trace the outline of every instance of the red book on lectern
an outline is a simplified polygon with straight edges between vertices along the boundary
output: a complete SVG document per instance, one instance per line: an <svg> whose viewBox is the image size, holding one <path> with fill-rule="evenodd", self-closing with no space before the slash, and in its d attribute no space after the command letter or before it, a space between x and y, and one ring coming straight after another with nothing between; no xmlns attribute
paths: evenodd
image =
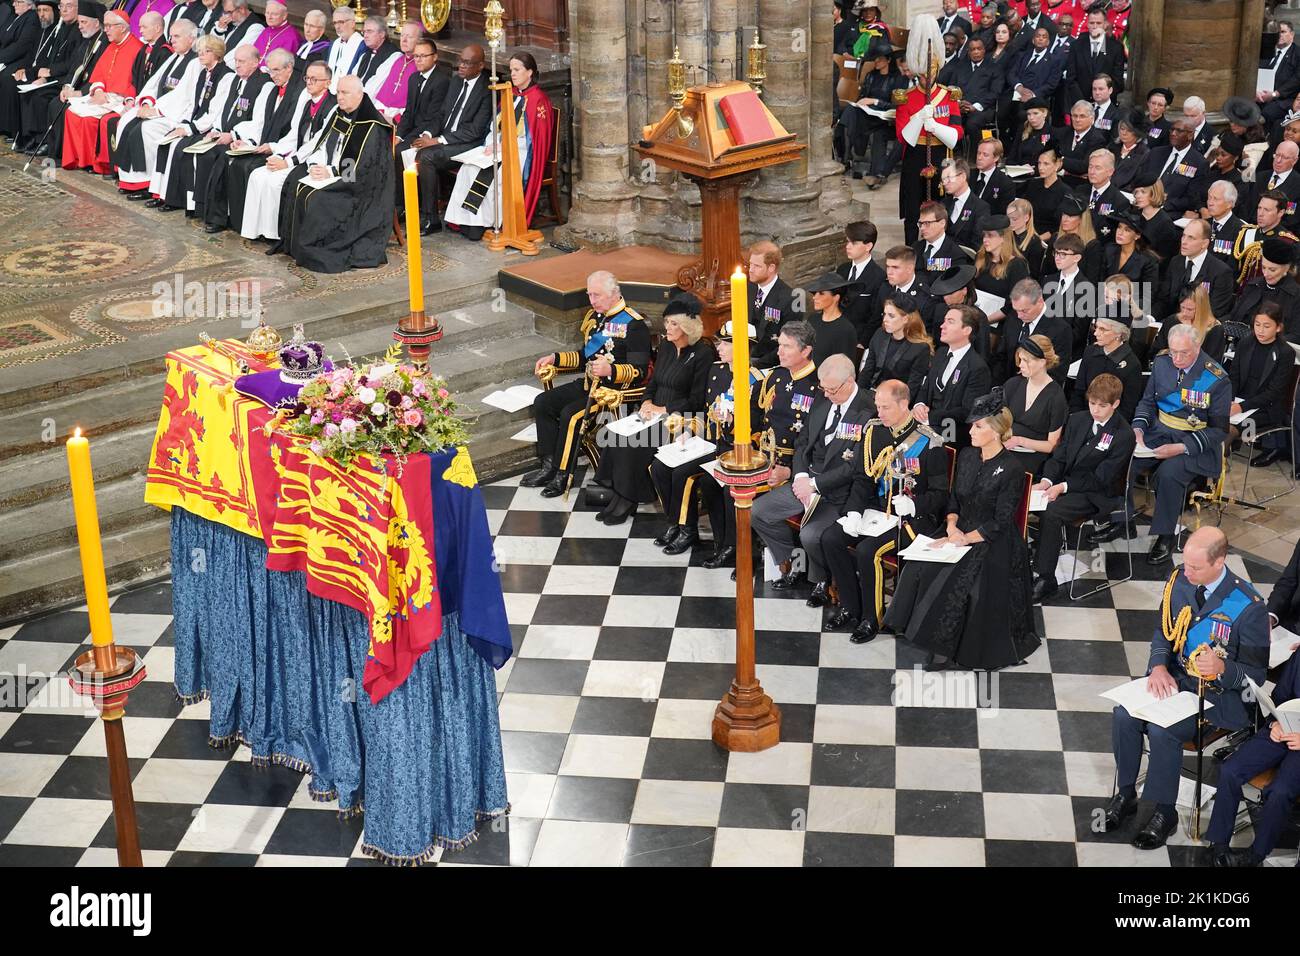
<svg viewBox="0 0 1300 956"><path fill-rule="evenodd" d="M719 104L736 146L748 145L775 139L777 135L757 94L751 90L730 94L721 98Z"/></svg>

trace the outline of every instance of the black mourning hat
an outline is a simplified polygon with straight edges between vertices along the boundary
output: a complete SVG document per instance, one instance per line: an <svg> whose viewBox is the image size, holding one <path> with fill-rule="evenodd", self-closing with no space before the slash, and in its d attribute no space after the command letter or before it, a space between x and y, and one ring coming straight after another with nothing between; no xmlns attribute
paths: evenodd
<svg viewBox="0 0 1300 956"><path fill-rule="evenodd" d="M1239 96L1233 96L1225 100L1222 107L1222 112L1229 122L1246 127L1254 126L1261 121L1261 113L1258 106L1249 99Z"/></svg>
<svg viewBox="0 0 1300 956"><path fill-rule="evenodd" d="M1117 226L1122 224L1141 234L1143 228L1144 222L1140 214L1135 209L1129 208L1114 213L1109 217L1112 223Z"/></svg>
<svg viewBox="0 0 1300 956"><path fill-rule="evenodd" d="M1010 221L1008 216L994 214L984 217L981 223L981 231L986 232L994 231L1001 232L1010 228Z"/></svg>
<svg viewBox="0 0 1300 956"><path fill-rule="evenodd" d="M1040 97L1033 97L1025 103L1025 107L1026 111L1033 109L1040 109L1050 112L1050 106L1047 101Z"/></svg>
<svg viewBox="0 0 1300 956"><path fill-rule="evenodd" d="M687 292L677 292L670 300L665 307L663 314L665 318L674 315L684 315L699 316L702 311L702 304L696 296Z"/></svg>
<svg viewBox="0 0 1300 956"><path fill-rule="evenodd" d="M1153 87L1147 92L1146 99L1150 99L1150 97L1157 94L1163 96L1166 101L1166 106L1172 106L1174 98L1174 94L1172 90L1166 87Z"/></svg>
<svg viewBox="0 0 1300 956"><path fill-rule="evenodd" d="M1006 406L1002 387L995 387L992 391L976 400L966 421L970 424L998 414Z"/></svg>
<svg viewBox="0 0 1300 956"><path fill-rule="evenodd" d="M847 285L846 278L832 271L821 275L806 286L808 292L842 292Z"/></svg>
<svg viewBox="0 0 1300 956"><path fill-rule="evenodd" d="M889 40L882 37L878 37L870 42L865 59L891 58L894 51L892 45Z"/></svg>
<svg viewBox="0 0 1300 956"><path fill-rule="evenodd" d="M1038 343L1033 340L1033 336L1027 336L1017 343L1017 349L1023 350L1029 354L1039 359L1044 359L1045 355L1041 347Z"/></svg>
<svg viewBox="0 0 1300 956"><path fill-rule="evenodd" d="M1277 265L1289 265L1293 262L1295 255L1295 244L1280 237L1270 237L1264 239L1262 243L1262 258Z"/></svg>
<svg viewBox="0 0 1300 956"><path fill-rule="evenodd" d="M969 263L964 263L952 266L941 273L939 277L932 281L930 288L932 294L941 297L966 288L974 278L976 271L974 265Z"/></svg>
<svg viewBox="0 0 1300 956"><path fill-rule="evenodd" d="M1070 195L1063 198L1059 208L1059 212L1064 215L1069 215L1082 216L1087 209L1087 204L1081 197L1074 195Z"/></svg>
<svg viewBox="0 0 1300 956"><path fill-rule="evenodd" d="M1243 156L1245 143L1241 137L1230 131L1226 131L1219 136L1219 146L1220 150L1234 157L1239 157Z"/></svg>

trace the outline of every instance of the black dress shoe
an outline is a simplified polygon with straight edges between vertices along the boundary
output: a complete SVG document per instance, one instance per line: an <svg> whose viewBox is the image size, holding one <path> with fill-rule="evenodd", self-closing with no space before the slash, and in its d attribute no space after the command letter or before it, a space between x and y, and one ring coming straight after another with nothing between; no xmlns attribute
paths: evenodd
<svg viewBox="0 0 1300 956"><path fill-rule="evenodd" d="M654 546L662 548L670 544L677 539L678 535L684 531L685 527L675 524L671 524L661 534L654 538L652 542Z"/></svg>
<svg viewBox="0 0 1300 956"><path fill-rule="evenodd" d="M826 582L820 582L815 584L811 593L805 604L809 607L819 608L827 606L830 602L828 591L828 586Z"/></svg>
<svg viewBox="0 0 1300 956"><path fill-rule="evenodd" d="M541 488L541 496L547 498L554 498L563 495L566 489L566 481L565 476L557 473Z"/></svg>
<svg viewBox="0 0 1300 956"><path fill-rule="evenodd" d="M1104 832L1113 832L1119 829L1124 819L1136 812L1138 801L1136 796L1126 799L1123 794L1118 792L1110 799L1105 812L1104 823L1105 827Z"/></svg>
<svg viewBox="0 0 1300 956"><path fill-rule="evenodd" d="M923 668L924 672L938 672L946 670L953 666L948 659L938 660L934 654L930 654Z"/></svg>
<svg viewBox="0 0 1300 956"><path fill-rule="evenodd" d="M41 157L50 156L50 146L47 144L43 144L35 149L32 154L34 156Z"/></svg>
<svg viewBox="0 0 1300 956"><path fill-rule="evenodd" d="M141 190L135 191L125 191L124 194L125 198L129 201L145 201L148 197L148 192Z"/></svg>
<svg viewBox="0 0 1300 956"><path fill-rule="evenodd" d="M1091 541L1096 544L1104 543L1125 538L1125 522L1109 522L1097 526L1090 536ZM1134 523L1129 523L1127 537L1132 538L1137 536L1137 528Z"/></svg>
<svg viewBox="0 0 1300 956"><path fill-rule="evenodd" d="M1131 844L1135 847L1144 850L1153 850L1164 846L1169 836L1178 828L1178 817L1176 809L1172 814L1158 808L1138 833Z"/></svg>
<svg viewBox="0 0 1300 956"><path fill-rule="evenodd" d="M1216 847L1213 858L1213 868L1259 867L1262 862L1255 856L1251 848L1220 848Z"/></svg>
<svg viewBox="0 0 1300 956"><path fill-rule="evenodd" d="M858 625L858 619L842 607L837 607L831 614L823 628L828 631L839 631L854 630Z"/></svg>
<svg viewBox="0 0 1300 956"><path fill-rule="evenodd" d="M734 547L726 546L718 548L707 558L702 562L702 566L708 569L717 569L726 566L730 561L734 559L735 553Z"/></svg>
<svg viewBox="0 0 1300 956"><path fill-rule="evenodd" d="M1032 604L1039 604L1056 593L1059 588L1054 576L1044 576L1038 578L1033 585L1032 594Z"/></svg>
<svg viewBox="0 0 1300 956"><path fill-rule="evenodd" d="M531 488L544 486L554 478L558 470L550 457L541 459L539 468L525 474L520 481L520 487Z"/></svg>
<svg viewBox="0 0 1300 956"><path fill-rule="evenodd" d="M160 198L149 198L144 202L146 208L157 209L165 205L164 201Z"/></svg>
<svg viewBox="0 0 1300 956"><path fill-rule="evenodd" d="M264 255L271 256L281 254L285 252L285 248L282 242L277 241L265 251ZM168 209L164 205L163 209Z"/></svg>
<svg viewBox="0 0 1300 956"><path fill-rule="evenodd" d="M1156 536L1147 557L1148 564L1158 565L1171 560L1173 551L1173 536L1167 535Z"/></svg>
<svg viewBox="0 0 1300 956"><path fill-rule="evenodd" d="M879 634L879 628L876 622L869 617L860 622L854 630L850 638L850 642L854 644L864 644L873 640Z"/></svg>
<svg viewBox="0 0 1300 956"><path fill-rule="evenodd" d="M792 588L797 585L800 579L800 575L793 570L783 575L771 583L772 589L783 590Z"/></svg>
<svg viewBox="0 0 1300 956"><path fill-rule="evenodd" d="M1284 456L1280 449L1266 449L1252 458L1250 463L1251 467L1266 467L1273 464L1278 461Z"/></svg>
<svg viewBox="0 0 1300 956"><path fill-rule="evenodd" d="M217 234L225 231L225 227L217 224L205 224L204 228L204 232L208 234Z"/></svg>
<svg viewBox="0 0 1300 956"><path fill-rule="evenodd" d="M422 224L420 231L420 236L427 236L442 232L443 227L440 221L434 221Z"/></svg>
<svg viewBox="0 0 1300 956"><path fill-rule="evenodd" d="M683 526L676 538L661 549L665 555L678 555L691 550L700 541L697 530L694 526Z"/></svg>

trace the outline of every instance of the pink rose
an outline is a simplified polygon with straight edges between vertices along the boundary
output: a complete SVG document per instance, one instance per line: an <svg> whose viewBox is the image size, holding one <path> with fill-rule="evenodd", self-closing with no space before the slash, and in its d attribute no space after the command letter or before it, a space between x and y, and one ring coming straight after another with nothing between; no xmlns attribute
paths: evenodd
<svg viewBox="0 0 1300 956"><path fill-rule="evenodd" d="M313 414L310 420L313 425L319 425L324 422L325 416L323 412L318 411Z"/></svg>
<svg viewBox="0 0 1300 956"><path fill-rule="evenodd" d="M356 432L358 426L356 421L351 418L343 418L340 424L340 430L346 435L350 435Z"/></svg>
<svg viewBox="0 0 1300 956"><path fill-rule="evenodd" d="M416 409L407 409L403 415L403 423L410 427L416 427L422 424L423 417L420 411Z"/></svg>
<svg viewBox="0 0 1300 956"><path fill-rule="evenodd" d="M340 434L340 426L333 423L325 424L324 435L328 438L333 438Z"/></svg>
<svg viewBox="0 0 1300 956"><path fill-rule="evenodd" d="M448 398L449 394L448 390L444 388L440 388L437 393L439 398L444 400Z"/></svg>

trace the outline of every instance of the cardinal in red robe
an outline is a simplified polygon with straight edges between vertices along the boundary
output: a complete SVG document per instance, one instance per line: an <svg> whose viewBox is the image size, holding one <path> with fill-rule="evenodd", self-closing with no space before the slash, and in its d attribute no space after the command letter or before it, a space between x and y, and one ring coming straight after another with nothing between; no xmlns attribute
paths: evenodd
<svg viewBox="0 0 1300 956"><path fill-rule="evenodd" d="M109 42L90 76L90 103L104 103L108 93L115 93L125 98L134 98L136 91L132 77L132 66L143 45L139 39L130 33L128 19L120 11L110 11L104 15L104 32ZM64 128L62 162L63 168L92 168L95 173L105 174L110 173L108 119L120 115L116 112L100 117L81 117L69 109L64 114Z"/></svg>

